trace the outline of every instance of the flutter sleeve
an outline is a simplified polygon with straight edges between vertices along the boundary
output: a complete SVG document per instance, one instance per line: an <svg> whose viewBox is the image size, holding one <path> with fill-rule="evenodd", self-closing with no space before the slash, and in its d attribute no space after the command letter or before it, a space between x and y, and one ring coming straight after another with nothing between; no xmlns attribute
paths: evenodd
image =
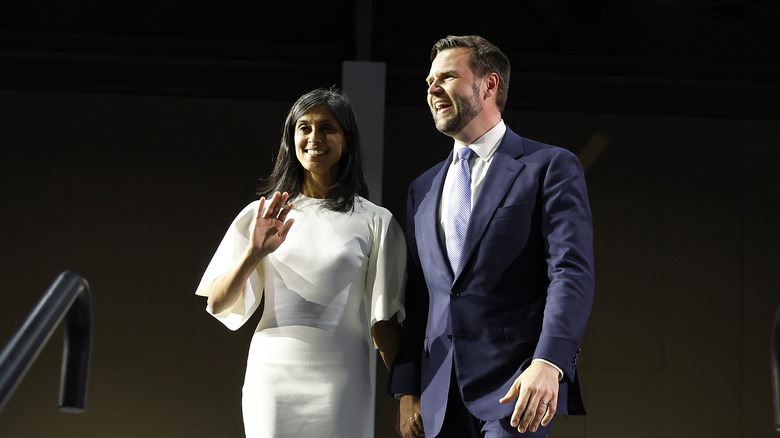
<svg viewBox="0 0 780 438"><path fill-rule="evenodd" d="M234 220L227 231L205 271L196 291L196 295L207 296L209 287L216 279L223 275L232 265L238 261L249 242L250 231L256 216L259 201L255 201L243 209ZM243 290L241 295L231 307L218 314L213 313L209 306L206 307L207 312L211 314L231 330L237 330L249 319L258 307L262 297L264 280L263 281L262 263L256 270L251 274Z"/></svg>
<svg viewBox="0 0 780 438"><path fill-rule="evenodd" d="M402 230L389 211L382 209L373 219L373 232L374 236L366 276L366 287L364 293L364 302L366 306L367 319L371 328L378 321L387 320L397 313L399 323L405 318L405 311L403 305L404 292L406 279L406 245Z"/></svg>

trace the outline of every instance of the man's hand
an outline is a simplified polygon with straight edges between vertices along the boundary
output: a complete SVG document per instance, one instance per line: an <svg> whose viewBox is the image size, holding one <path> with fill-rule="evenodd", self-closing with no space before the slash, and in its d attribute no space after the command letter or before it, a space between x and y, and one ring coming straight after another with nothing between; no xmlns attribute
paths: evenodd
<svg viewBox="0 0 780 438"><path fill-rule="evenodd" d="M508 403L517 398L515 407L510 424L518 429L519 433L524 433L528 430L535 432L539 426L546 426L551 422L556 411L559 386L559 371L552 366L543 362L536 361L531 364L514 382L505 396L500 399L500 403Z"/></svg>
<svg viewBox="0 0 780 438"><path fill-rule="evenodd" d="M423 426L420 403L419 397L409 395L405 395L401 398L399 406L398 431L399 435L405 438L421 438L425 436Z"/></svg>

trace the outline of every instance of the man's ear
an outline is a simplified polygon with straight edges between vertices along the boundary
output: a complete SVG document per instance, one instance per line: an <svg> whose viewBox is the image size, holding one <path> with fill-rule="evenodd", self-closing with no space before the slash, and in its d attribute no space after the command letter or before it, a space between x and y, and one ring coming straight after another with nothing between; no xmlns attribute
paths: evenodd
<svg viewBox="0 0 780 438"><path fill-rule="evenodd" d="M490 97L494 97L498 94L499 77L497 73L494 72L487 74L483 80L483 83L485 87L485 92L484 96L486 99Z"/></svg>

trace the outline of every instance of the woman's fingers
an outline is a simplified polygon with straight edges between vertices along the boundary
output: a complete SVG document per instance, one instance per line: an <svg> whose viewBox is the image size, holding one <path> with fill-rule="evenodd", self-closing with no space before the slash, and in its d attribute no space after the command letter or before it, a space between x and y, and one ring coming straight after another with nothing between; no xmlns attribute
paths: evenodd
<svg viewBox="0 0 780 438"><path fill-rule="evenodd" d="M269 201L268 206L263 213L263 218L275 218L284 221L284 218L293 206L290 204L286 204L290 194L286 193L275 192ZM263 203L261 198L260 208L262 212Z"/></svg>

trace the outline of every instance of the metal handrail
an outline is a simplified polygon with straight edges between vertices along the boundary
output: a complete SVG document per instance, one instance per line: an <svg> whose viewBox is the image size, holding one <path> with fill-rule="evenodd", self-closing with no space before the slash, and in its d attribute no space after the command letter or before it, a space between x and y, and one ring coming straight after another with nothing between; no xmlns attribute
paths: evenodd
<svg viewBox="0 0 780 438"><path fill-rule="evenodd" d="M92 307L88 283L84 278L70 271L64 271L57 277L0 354L0 412L7 401L62 320L66 317L65 334L59 400L59 407L64 413L80 413L85 410L88 373L92 336Z"/></svg>

